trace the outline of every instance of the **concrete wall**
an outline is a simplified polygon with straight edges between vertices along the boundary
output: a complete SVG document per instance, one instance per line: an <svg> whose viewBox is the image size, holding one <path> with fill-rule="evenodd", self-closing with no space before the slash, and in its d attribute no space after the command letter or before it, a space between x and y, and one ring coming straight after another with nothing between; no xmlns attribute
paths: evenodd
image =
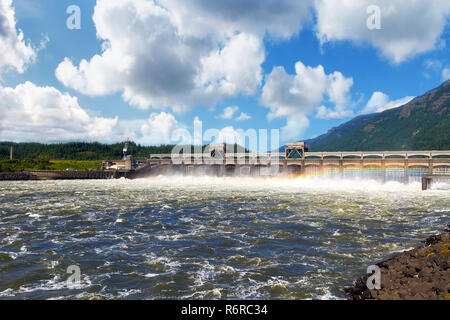
<svg viewBox="0 0 450 320"><path fill-rule="evenodd" d="M23 172L7 173L0 173L0 181L23 180L66 180L89 179L116 179L124 177L127 178L130 173L125 171L21 171Z"/></svg>

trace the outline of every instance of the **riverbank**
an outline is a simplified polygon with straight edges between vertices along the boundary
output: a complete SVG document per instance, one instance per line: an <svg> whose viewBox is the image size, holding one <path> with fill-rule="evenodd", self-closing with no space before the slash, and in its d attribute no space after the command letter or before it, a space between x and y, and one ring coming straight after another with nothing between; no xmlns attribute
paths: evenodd
<svg viewBox="0 0 450 320"><path fill-rule="evenodd" d="M122 178L133 179L146 177L152 174L152 167L148 165L142 165L133 170L78 170L80 171L72 170L24 170L13 172L0 172L0 181L17 181L40 180L87 180L91 179L95 180L100 179L118 179Z"/></svg>
<svg viewBox="0 0 450 320"><path fill-rule="evenodd" d="M118 179L123 177L126 178L132 178L134 173L127 171L19 171L21 172L0 173L0 181L17 181L40 180L75 180L98 179Z"/></svg>
<svg viewBox="0 0 450 320"><path fill-rule="evenodd" d="M346 288L345 291L349 299L356 300L450 300L450 271L449 267L450 261L450 226L445 233L428 238L423 247L404 252L390 259L377 264L381 271L381 290L369 290L366 285L368 275L364 276L356 281L353 287Z"/></svg>

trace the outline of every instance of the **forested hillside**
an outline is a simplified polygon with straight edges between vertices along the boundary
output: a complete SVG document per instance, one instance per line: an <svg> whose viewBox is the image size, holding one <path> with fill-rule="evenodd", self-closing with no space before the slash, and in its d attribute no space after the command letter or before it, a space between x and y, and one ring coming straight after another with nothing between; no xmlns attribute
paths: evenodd
<svg viewBox="0 0 450 320"><path fill-rule="evenodd" d="M10 147L13 147L14 153L14 159L56 160L88 160L92 161L105 160L118 160L123 158L123 150L125 143L108 144L80 142L54 144L22 143L0 142L0 159L9 159L10 151ZM143 146L132 142L128 142L128 154L132 154L135 159L142 160L148 159L151 154L170 154L175 145L149 146ZM227 146L227 150L236 149L237 145L232 146ZM192 153L194 151L193 146L191 146ZM204 150L206 146L201 147Z"/></svg>
<svg viewBox="0 0 450 320"><path fill-rule="evenodd" d="M450 79L438 88L433 90L401 107L374 114L360 116L314 139L307 141L311 151L354 151L359 150L363 151L372 150L377 151L400 150L450 150Z"/></svg>
<svg viewBox="0 0 450 320"><path fill-rule="evenodd" d="M106 159L113 160L121 159L123 156L123 150L125 143L108 144L80 142L57 144L21 143L0 142L0 159L9 159L10 149L11 145L14 149L14 159L46 159L69 160L102 160ZM170 153L173 147L169 145L157 146L143 146L130 142L128 148L128 153L133 155L137 159L148 159L150 154L165 153Z"/></svg>

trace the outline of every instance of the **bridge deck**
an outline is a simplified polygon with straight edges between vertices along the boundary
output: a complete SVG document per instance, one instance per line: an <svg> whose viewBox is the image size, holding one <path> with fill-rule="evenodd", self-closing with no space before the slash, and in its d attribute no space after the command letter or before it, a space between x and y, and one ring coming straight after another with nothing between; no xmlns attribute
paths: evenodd
<svg viewBox="0 0 450 320"><path fill-rule="evenodd" d="M394 176L406 182L426 175L441 174L445 177L450 177L450 151L389 151L377 152L305 152L302 158L286 158L286 153L247 153L227 154L222 158L211 158L209 154L182 154L176 155L166 154L152 155L148 161L149 166L156 173L163 173L172 170L189 174L205 170L213 172L220 176L224 174L239 175L253 174L266 175L292 174L297 175L325 173L339 174L345 176L352 173L364 170L386 181ZM429 178L423 183L426 189L436 178Z"/></svg>
<svg viewBox="0 0 450 320"><path fill-rule="evenodd" d="M388 159L392 157L407 159L412 158L422 157L426 159L434 159L445 156L450 158L450 150L439 151L433 150L435 151L364 151L342 152L305 152L302 159L317 158L323 159L330 158L337 158L342 160L349 157L363 159L370 157L375 157L383 159ZM261 158L286 160L286 153L228 153L224 158ZM198 153L196 154L151 154L149 159L177 159L200 158L207 159L211 157L208 153L204 154Z"/></svg>

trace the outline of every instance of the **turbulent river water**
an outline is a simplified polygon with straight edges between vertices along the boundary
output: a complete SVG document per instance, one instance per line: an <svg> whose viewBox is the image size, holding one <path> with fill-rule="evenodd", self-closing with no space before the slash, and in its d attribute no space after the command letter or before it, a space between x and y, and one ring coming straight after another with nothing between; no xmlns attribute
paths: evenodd
<svg viewBox="0 0 450 320"><path fill-rule="evenodd" d="M131 180L0 182L0 299L308 299L345 299L342 289L364 274L368 266L390 257L396 253L417 246L428 236L443 230L450 220L450 188L447 184L436 185L433 190L422 192L418 182L405 185L395 182L381 183L374 181L327 179L261 179L189 177L157 177L147 179ZM70 265L80 269L80 282L68 271Z"/></svg>

